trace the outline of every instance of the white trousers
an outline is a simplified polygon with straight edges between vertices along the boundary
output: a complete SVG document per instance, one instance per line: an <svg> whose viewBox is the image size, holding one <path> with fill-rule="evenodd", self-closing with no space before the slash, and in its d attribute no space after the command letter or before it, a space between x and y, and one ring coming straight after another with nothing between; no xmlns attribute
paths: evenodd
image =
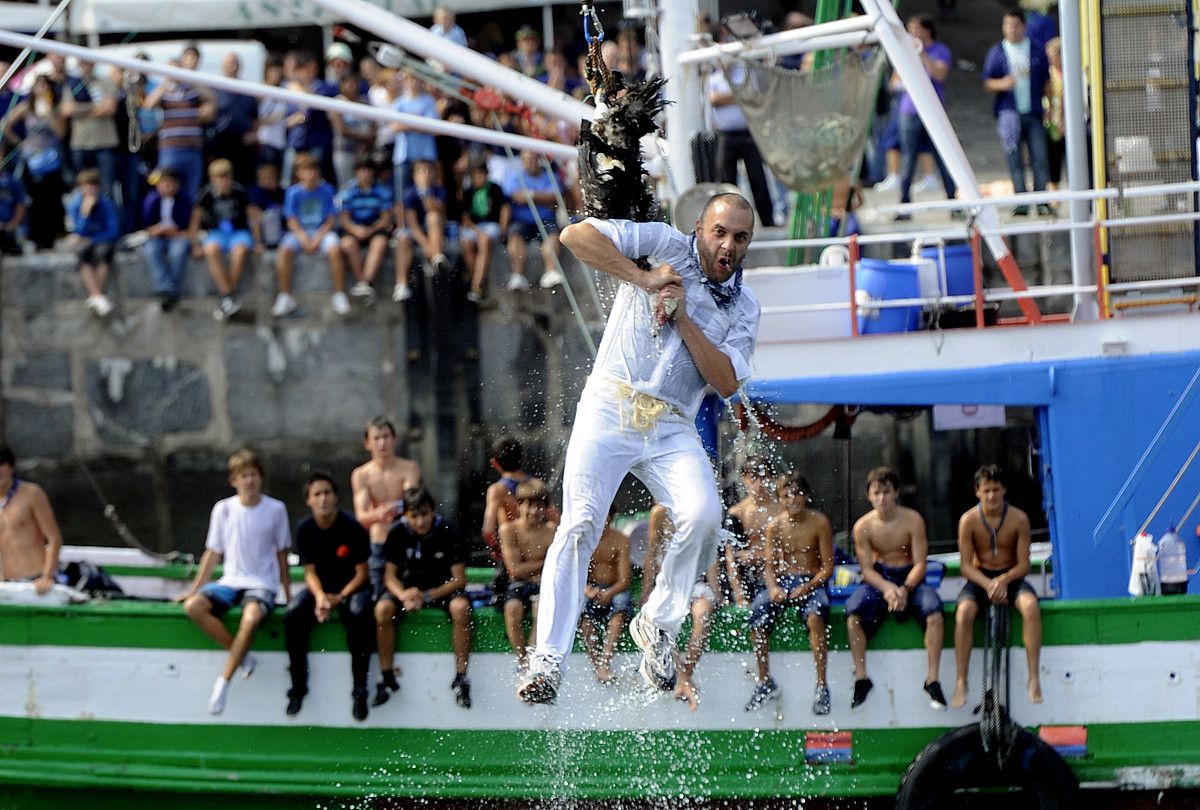
<svg viewBox="0 0 1200 810"><path fill-rule="evenodd" d="M536 653L565 656L571 651L582 606L589 562L603 530L611 503L627 473L632 472L646 485L655 500L665 506L677 533L668 541L653 592L643 609L649 620L673 636L677 634L689 608L692 589L700 573L715 559L721 509L713 468L692 421L674 412L665 413L645 433L628 425L632 407L629 399L619 399L610 382L592 377L579 402L565 461L562 518L543 568L537 626Z"/></svg>

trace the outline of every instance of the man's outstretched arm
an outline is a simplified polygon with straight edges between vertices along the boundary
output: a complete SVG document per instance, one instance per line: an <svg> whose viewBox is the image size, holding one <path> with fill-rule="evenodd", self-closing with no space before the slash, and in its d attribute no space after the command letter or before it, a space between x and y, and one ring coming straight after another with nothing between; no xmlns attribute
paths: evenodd
<svg viewBox="0 0 1200 810"><path fill-rule="evenodd" d="M627 282L647 292L656 292L668 284L682 284L682 278L666 263L647 272L639 268L633 261L622 254L609 238L588 222L582 222L567 226L561 233L560 241L582 262L621 281Z"/></svg>

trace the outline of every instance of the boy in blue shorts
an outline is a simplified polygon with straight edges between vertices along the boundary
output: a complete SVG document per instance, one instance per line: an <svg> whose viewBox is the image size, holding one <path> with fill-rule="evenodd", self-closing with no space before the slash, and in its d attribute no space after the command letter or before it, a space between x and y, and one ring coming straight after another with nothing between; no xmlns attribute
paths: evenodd
<svg viewBox="0 0 1200 810"><path fill-rule="evenodd" d="M229 482L238 494L216 502L212 510L205 550L193 586L174 600L184 604L185 612L202 631L229 652L224 669L215 681L208 703L209 713L220 714L225 709L231 678L239 670L246 679L252 675L257 662L249 651L257 629L269 615L275 603L277 583L281 588L286 601L291 599L287 552L290 545L290 532L286 508L282 502L262 493L264 474L260 459L250 450L244 449L232 455L228 460ZM236 604L243 608L237 634L231 634L220 617ZM207 582L215 566L224 561L223 575L214 583Z"/></svg>
<svg viewBox="0 0 1200 810"><path fill-rule="evenodd" d="M331 307L336 315L343 316L350 314L350 305L344 290L344 268L338 237L334 230L336 219L336 192L331 184L321 179L319 159L309 154L300 152L294 163L297 182L287 189L283 212L287 228L278 248L276 268L279 290L271 310L272 318L282 318L296 311L297 304L291 292L294 269L294 255L299 252L309 254L322 253L327 257L334 291L331 297Z"/></svg>
<svg viewBox="0 0 1200 810"><path fill-rule="evenodd" d="M189 230L195 256L203 255L220 299L218 306L213 315L218 321L228 319L239 310L241 305L236 293L249 253L261 246L260 212L245 189L234 181L232 163L225 159L216 159L209 165L208 173L210 182L202 191L193 209Z"/></svg>
<svg viewBox="0 0 1200 810"><path fill-rule="evenodd" d="M512 291L521 291L530 288L525 272L529 240L540 240L545 270L538 284L543 288L548 289L563 283L563 274L556 268L559 251L559 229L557 224L555 207L558 199L558 181L550 171L542 167L540 155L525 149L520 156L520 169L509 174L504 190L512 204L512 219L506 235L511 268L511 274L506 288Z"/></svg>
<svg viewBox="0 0 1200 810"><path fill-rule="evenodd" d="M776 491L783 511L770 520L766 529L766 558L763 571L765 586L755 597L750 605L749 624L758 670L758 685L744 708L748 711L756 710L768 700L779 698L780 691L769 670L769 642L776 619L787 608L797 608L807 627L815 664L816 684L813 705L813 714L826 715L830 713L830 697L826 676L828 642L827 633L830 604L826 584L834 568L831 524L825 515L809 507L810 485L801 474L793 472L780 477Z"/></svg>
<svg viewBox="0 0 1200 810"><path fill-rule="evenodd" d="M926 583L927 539L924 521L918 513L897 503L900 482L896 473L887 467L878 467L867 475L867 493L873 509L856 522L853 531L856 554L862 569L863 582L846 602L848 636L855 667L855 680L851 709L863 705L873 686L866 672L866 643L890 612L900 621L913 616L922 627L927 655L927 672L924 687L931 705L937 709L946 709L946 701L939 680L940 657L944 643L944 622L942 602L935 589Z"/></svg>
<svg viewBox="0 0 1200 810"><path fill-rule="evenodd" d="M386 255L391 227L391 210L394 204L394 194L387 185L378 182L375 164L370 158L360 158L355 164L355 180L340 191L338 203L341 232L341 249L356 281L350 292L351 296L368 305L375 303L376 293L373 284Z"/></svg>
<svg viewBox="0 0 1200 810"><path fill-rule="evenodd" d="M450 264L444 252L447 235L456 238L458 223L454 223L454 233L449 235L446 217L446 191L437 181L436 165L430 161L418 160L412 166L412 186L407 187L399 204L400 218L395 251L396 261L396 282L392 298L397 302L408 300L412 295L409 279L414 253L414 242L422 251L431 272L436 273L449 269Z"/></svg>

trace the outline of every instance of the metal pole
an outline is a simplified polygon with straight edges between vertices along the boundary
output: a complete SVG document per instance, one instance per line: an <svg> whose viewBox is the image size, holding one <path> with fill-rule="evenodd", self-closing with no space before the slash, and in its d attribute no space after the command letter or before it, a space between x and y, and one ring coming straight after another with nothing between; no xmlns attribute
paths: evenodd
<svg viewBox="0 0 1200 810"><path fill-rule="evenodd" d="M689 0L663 0L661 5L660 32L661 68L666 81L665 94L670 103L666 108L666 133L672 190L676 198L695 185L695 176L691 158L691 141L694 134L701 131L704 125L702 118L704 106L699 71L695 67L681 64L680 55L689 49L689 37L695 32L694 4Z"/></svg>
<svg viewBox="0 0 1200 810"><path fill-rule="evenodd" d="M582 119L590 120L595 114L594 107L585 104L536 80L504 67L491 59L433 34L428 30L365 0L311 0L335 18L348 21L406 49L441 62L448 70L495 88L519 101L525 102L550 116L575 124Z"/></svg>
<svg viewBox="0 0 1200 810"><path fill-rule="evenodd" d="M1078 0L1059 0L1059 18L1064 84L1064 113L1068 183L1071 191L1082 191L1089 188L1089 178L1082 64L1080 25L1080 6ZM1087 233L1081 229L1072 229L1070 236L1072 283L1077 286L1085 286L1097 283L1091 255L1092 245ZM1098 315L1095 299L1079 292L1074 298L1074 319L1096 319ZM1072 200L1069 204L1070 219L1074 224L1091 220L1088 203L1083 200Z"/></svg>
<svg viewBox="0 0 1200 810"><path fill-rule="evenodd" d="M103 64L110 64L133 72L159 75L176 81L210 87L257 98L271 98L329 112L337 112L374 120L400 123L412 129L519 149L525 149L558 158L573 159L577 154L575 147L479 127L401 113L364 104L289 90L260 83L231 78L120 56L101 50L94 50L48 40L41 40L0 29L0 43L14 47L32 46L45 53L54 53Z"/></svg>

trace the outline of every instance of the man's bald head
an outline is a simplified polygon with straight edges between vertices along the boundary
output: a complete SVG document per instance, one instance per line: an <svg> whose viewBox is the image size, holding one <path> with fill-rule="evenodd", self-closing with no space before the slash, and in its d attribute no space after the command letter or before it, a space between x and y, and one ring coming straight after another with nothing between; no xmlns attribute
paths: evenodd
<svg viewBox="0 0 1200 810"><path fill-rule="evenodd" d="M696 225L698 230L702 227L710 213L720 204L723 209L748 212L751 216L751 222L753 223L754 208L740 193L732 192L724 192L713 196L706 202L698 217Z"/></svg>

